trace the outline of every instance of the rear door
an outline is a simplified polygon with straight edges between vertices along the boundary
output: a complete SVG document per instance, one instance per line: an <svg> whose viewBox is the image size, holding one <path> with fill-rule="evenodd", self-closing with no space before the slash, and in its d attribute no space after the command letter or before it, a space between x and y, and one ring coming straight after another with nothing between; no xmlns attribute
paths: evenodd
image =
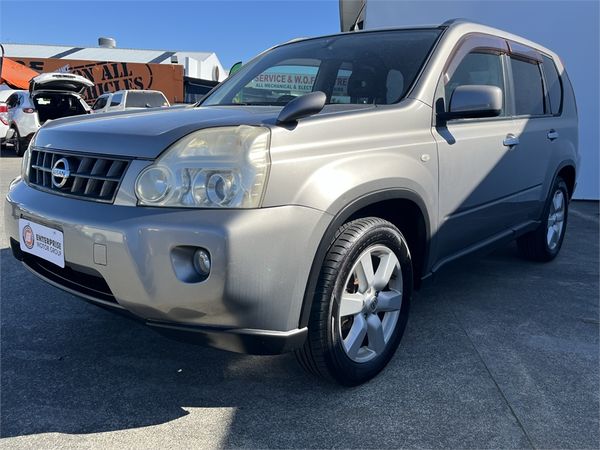
<svg viewBox="0 0 600 450"><path fill-rule="evenodd" d="M437 248L438 260L450 257L470 246L508 231L512 225L519 221L520 194L527 186L527 182L515 176L515 165L519 159L514 141L515 126L511 117L507 75L507 61L508 45L503 39L481 35L472 35L460 43L452 54L441 77L436 96L436 110L445 110L456 87L463 85L489 85L498 87L504 92L504 104L500 117L450 120L431 129L438 145L439 163L439 212L440 222Z"/></svg>
<svg viewBox="0 0 600 450"><path fill-rule="evenodd" d="M510 61L513 88L515 132L519 139L517 156L518 162L513 176L521 178L523 184L528 185L531 193L524 211L526 218L533 220L539 219L545 202L547 187L543 186L550 168L551 152L561 145L562 140L560 135L565 122L560 119L562 92L555 66L548 57L545 62L543 56L535 50L525 46L511 42L509 45L511 50Z"/></svg>

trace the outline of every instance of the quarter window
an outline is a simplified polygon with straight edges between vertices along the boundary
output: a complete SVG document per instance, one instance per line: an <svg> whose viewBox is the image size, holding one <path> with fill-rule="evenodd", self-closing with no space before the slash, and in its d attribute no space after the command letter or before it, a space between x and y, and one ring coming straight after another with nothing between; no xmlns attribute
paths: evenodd
<svg viewBox="0 0 600 450"><path fill-rule="evenodd" d="M114 94L111 99L110 105L111 107L116 106L118 106L121 102L122 98L122 94Z"/></svg>
<svg viewBox="0 0 600 450"><path fill-rule="evenodd" d="M450 104L452 95L457 87L465 85L486 85L499 87L504 93L504 80L501 55L492 53L472 52L465 56L447 82L445 86L445 99L446 109ZM501 115L504 115L504 104Z"/></svg>
<svg viewBox="0 0 600 450"><path fill-rule="evenodd" d="M552 114L558 114L562 105L562 87L559 75L556 66L551 58L543 56L543 64L544 72L550 103L550 107Z"/></svg>
<svg viewBox="0 0 600 450"><path fill-rule="evenodd" d="M524 115L545 115L544 92L543 83L540 68L537 62L523 60L511 57L511 62L514 84L515 112L517 116Z"/></svg>

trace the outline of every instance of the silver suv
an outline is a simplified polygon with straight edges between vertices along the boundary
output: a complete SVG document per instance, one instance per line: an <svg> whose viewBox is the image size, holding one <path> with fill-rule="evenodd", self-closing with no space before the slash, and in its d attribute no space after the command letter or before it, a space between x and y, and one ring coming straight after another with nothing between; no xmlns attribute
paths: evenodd
<svg viewBox="0 0 600 450"><path fill-rule="evenodd" d="M267 354L294 351L305 369L345 385L357 385L376 375L389 361L403 336L413 290L448 262L474 251L516 239L524 257L548 262L558 255L565 233L569 201L574 190L578 160L578 125L574 94L559 56L535 43L496 29L459 20L434 27L359 32L300 40L278 46L255 58L193 108L111 113L52 121L39 130L24 157L22 176L11 184L4 213L13 251L29 270L54 285L103 306L127 312L161 333L228 350Z"/></svg>

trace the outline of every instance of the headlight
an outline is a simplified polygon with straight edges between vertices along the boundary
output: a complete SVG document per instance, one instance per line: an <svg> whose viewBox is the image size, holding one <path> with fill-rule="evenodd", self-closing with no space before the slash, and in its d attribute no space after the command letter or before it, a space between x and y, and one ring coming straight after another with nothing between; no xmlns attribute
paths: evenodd
<svg viewBox="0 0 600 450"><path fill-rule="evenodd" d="M238 126L206 129L191 133L175 143L153 164L142 171L137 178L135 189L139 204L151 206L221 208L254 208L260 206L270 165L269 150L270 131L266 127Z"/></svg>

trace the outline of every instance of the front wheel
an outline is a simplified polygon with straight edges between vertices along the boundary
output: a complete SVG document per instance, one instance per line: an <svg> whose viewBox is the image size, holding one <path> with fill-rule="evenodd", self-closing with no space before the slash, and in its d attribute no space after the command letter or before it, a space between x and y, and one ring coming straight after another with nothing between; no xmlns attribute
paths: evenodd
<svg viewBox="0 0 600 450"><path fill-rule="evenodd" d="M329 249L320 273L310 315L307 340L304 346L296 352L297 359L304 368L310 372L348 386L358 385L377 375L388 363L398 346L406 326L412 289L412 264L407 244L401 232L391 223L378 218L370 217L355 220L344 225L337 231L335 239Z"/></svg>

